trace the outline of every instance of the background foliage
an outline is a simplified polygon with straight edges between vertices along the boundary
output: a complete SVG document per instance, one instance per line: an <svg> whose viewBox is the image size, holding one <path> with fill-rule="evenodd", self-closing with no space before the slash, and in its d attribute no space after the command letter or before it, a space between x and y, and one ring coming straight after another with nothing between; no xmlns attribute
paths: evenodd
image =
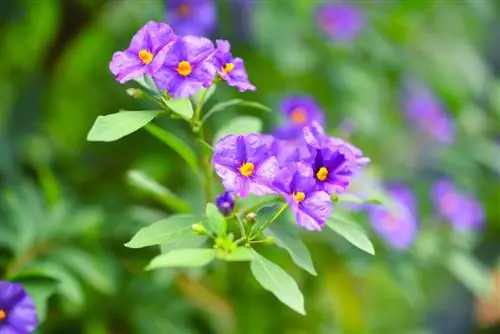
<svg viewBox="0 0 500 334"><path fill-rule="evenodd" d="M40 312L47 315L40 333L448 333L495 332L500 309L476 307L476 295L484 296L488 273L497 267L500 233L500 146L500 93L499 3L492 1L358 1L369 23L353 44L340 45L329 42L319 33L314 15L316 1L254 1L235 9L236 1L217 1L220 21L212 37L226 38L233 44L233 53L245 59L248 74L258 90L241 94L228 87L219 87L209 105L232 98L244 98L273 107L272 113L236 106L209 119L212 130L238 114L264 117L266 132L279 122L278 109L280 99L292 93L312 94L324 108L332 132L346 135L344 124L351 124L350 138L373 161L368 178L361 179L361 189L381 182L404 181L418 194L422 229L412 249L405 253L395 252L373 233L362 215L347 216L371 234L377 256L368 255L327 231L322 235L302 234L312 253L317 278L293 266L287 252L273 248L265 253L297 279L306 297L307 318L292 312L261 288L250 275L249 265L217 263L206 272L197 270L143 272L143 268L159 250L152 248L134 250L122 247L139 228L163 217L172 210L172 192L192 207L201 207L197 182L178 155L142 130L112 144L86 143L86 135L97 115L149 108L148 102L130 98L107 70L113 52L125 48L134 32L148 20L164 20L163 1L45 0L2 3L0 82L0 182L1 190L0 233L0 266L3 277L23 282L37 301ZM459 133L452 147L439 147L415 135L406 122L399 103L402 82L409 77L420 79L438 95L454 118ZM430 185L439 175L449 175L466 190L479 198L486 211L486 227L478 234L457 235L437 221L429 194ZM164 120L160 125L190 142L183 128Z"/></svg>

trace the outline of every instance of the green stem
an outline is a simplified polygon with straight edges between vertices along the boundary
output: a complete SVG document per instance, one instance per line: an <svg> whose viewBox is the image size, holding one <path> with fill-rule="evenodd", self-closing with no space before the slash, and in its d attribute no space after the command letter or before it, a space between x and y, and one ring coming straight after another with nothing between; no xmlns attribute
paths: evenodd
<svg viewBox="0 0 500 334"><path fill-rule="evenodd" d="M207 94L211 86L210 87L204 90L200 96L197 102L196 108L194 113L193 122L197 123L195 124L199 123L201 116L201 111Z"/></svg>
<svg viewBox="0 0 500 334"><path fill-rule="evenodd" d="M236 219L240 228L240 231L242 239L245 241L245 244L248 244L248 240L249 241L247 236L244 224L239 215L236 215Z"/></svg>
<svg viewBox="0 0 500 334"><path fill-rule="evenodd" d="M269 204L273 204L281 201L281 198L278 196L274 197L271 198L271 199L257 203L251 207L245 210L244 213L246 215L252 212L254 212L258 209L264 206Z"/></svg>
<svg viewBox="0 0 500 334"><path fill-rule="evenodd" d="M288 208L288 203L285 203L273 216L273 217L261 226L262 227L258 229L254 235L249 238L249 242L253 240L257 237L269 226Z"/></svg>

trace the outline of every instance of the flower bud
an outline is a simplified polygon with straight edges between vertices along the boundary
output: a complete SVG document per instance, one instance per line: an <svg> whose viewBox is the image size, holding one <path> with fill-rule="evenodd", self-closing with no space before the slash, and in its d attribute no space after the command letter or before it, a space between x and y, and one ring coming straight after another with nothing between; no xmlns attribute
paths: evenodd
<svg viewBox="0 0 500 334"><path fill-rule="evenodd" d="M234 252L238 247L236 243L231 243L228 250L229 250L230 253Z"/></svg>
<svg viewBox="0 0 500 334"><path fill-rule="evenodd" d="M225 243L225 238L224 238L220 236L218 236L215 240L215 246L218 248L223 248L223 247Z"/></svg>
<svg viewBox="0 0 500 334"><path fill-rule="evenodd" d="M224 192L216 198L216 205L220 212L225 216L226 216L230 215L233 210L235 206L235 202L233 196L228 192Z"/></svg>
<svg viewBox="0 0 500 334"><path fill-rule="evenodd" d="M204 227L202 223L197 223L192 225L192 230L197 234L203 235L207 235L209 234L205 227Z"/></svg>
<svg viewBox="0 0 500 334"><path fill-rule="evenodd" d="M263 241L264 244L267 245L273 245L275 243L275 239L271 236L267 236Z"/></svg>
<svg viewBox="0 0 500 334"><path fill-rule="evenodd" d="M246 219L251 222L255 222L257 217L257 216L255 212L251 212L246 215Z"/></svg>
<svg viewBox="0 0 500 334"><path fill-rule="evenodd" d="M133 88L128 88L126 91L128 95L136 99L139 99L143 97L144 95L143 91L139 89Z"/></svg>

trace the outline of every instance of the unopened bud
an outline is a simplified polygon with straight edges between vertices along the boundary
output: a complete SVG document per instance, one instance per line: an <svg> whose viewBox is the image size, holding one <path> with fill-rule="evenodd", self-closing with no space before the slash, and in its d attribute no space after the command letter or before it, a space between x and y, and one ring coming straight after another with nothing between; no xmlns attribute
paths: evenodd
<svg viewBox="0 0 500 334"><path fill-rule="evenodd" d="M204 227L202 223L195 223L197 224L193 224L192 227L193 232L194 232L201 235L207 235L208 233L208 232L205 227Z"/></svg>
<svg viewBox="0 0 500 334"><path fill-rule="evenodd" d="M251 212L247 214L246 217L247 220L253 222L256 220L257 216L255 212Z"/></svg>
<svg viewBox="0 0 500 334"><path fill-rule="evenodd" d="M215 240L215 246L219 248L223 248L225 241L225 239L224 238L219 236Z"/></svg>
<svg viewBox="0 0 500 334"><path fill-rule="evenodd" d="M271 236L267 236L263 241L264 244L267 245L273 245L275 243L275 239Z"/></svg>
<svg viewBox="0 0 500 334"><path fill-rule="evenodd" d="M231 243L229 247L229 251L230 253L234 252L237 248L238 247L236 243Z"/></svg>
<svg viewBox="0 0 500 334"><path fill-rule="evenodd" d="M144 92L143 94L142 90L134 88L128 88L126 91L128 95L136 99L140 99L141 98L144 96Z"/></svg>

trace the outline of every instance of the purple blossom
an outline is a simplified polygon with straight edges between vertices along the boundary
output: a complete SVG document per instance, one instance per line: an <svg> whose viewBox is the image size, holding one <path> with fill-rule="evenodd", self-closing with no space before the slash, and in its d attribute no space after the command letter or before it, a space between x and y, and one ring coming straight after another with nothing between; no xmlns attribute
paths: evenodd
<svg viewBox="0 0 500 334"><path fill-rule="evenodd" d="M436 207L441 216L448 220L455 229L461 231L473 230L482 227L484 224L484 213L481 204L473 197L467 194L460 192L450 180L446 179L441 179L435 183L432 189L432 196Z"/></svg>
<svg viewBox="0 0 500 334"><path fill-rule="evenodd" d="M364 15L360 8L352 4L330 3L317 6L316 15L319 26L323 33L333 41L342 43L351 41L357 37L366 24Z"/></svg>
<svg viewBox="0 0 500 334"><path fill-rule="evenodd" d="M326 221L329 217L333 209L333 204L329 195L325 192L317 189L312 168L306 164L300 163L295 163L283 168L276 174L273 185L280 195L286 200L295 216L297 224L302 227L309 230L321 230Z"/></svg>
<svg viewBox="0 0 500 334"><path fill-rule="evenodd" d="M407 84L403 96L403 108L407 118L410 123L415 125L417 129L425 135L430 137L443 144L449 144L453 142L455 134L455 126L452 118L447 112L441 102L428 89L421 85L413 84Z"/></svg>
<svg viewBox="0 0 500 334"><path fill-rule="evenodd" d="M271 186L272 180L274 176L279 168L278 162L275 157L270 154L270 150L273 140L272 136L257 134L249 134L240 136L234 135L229 135L219 140L214 149L213 161L217 175L221 178L224 186L227 191L234 192L237 196L244 197L251 193L255 195L261 195L274 193Z"/></svg>
<svg viewBox="0 0 500 334"><path fill-rule="evenodd" d="M229 192L225 192L221 194L216 198L216 205L219 210L223 215L228 216L233 210L235 206L235 202L233 197Z"/></svg>
<svg viewBox="0 0 500 334"><path fill-rule="evenodd" d="M143 26L135 35L130 42L129 48L124 51L115 52L109 65L111 71L115 76L117 80L121 83L147 75L152 75L158 71L163 64L166 54L172 44L177 38L174 34L172 30L167 24L150 21Z"/></svg>
<svg viewBox="0 0 500 334"><path fill-rule="evenodd" d="M167 21L174 29L176 33L182 36L190 35L199 36L207 36L214 28L217 21L217 13L215 4L213 0L166 0L166 13Z"/></svg>
<svg viewBox="0 0 500 334"><path fill-rule="evenodd" d="M406 250L411 246L417 234L418 226L416 215L416 206L414 197L412 192L408 187L401 185L388 187L388 192L397 206L391 210L385 207L378 205L370 207L369 214L372 226L376 233L380 235L385 241L397 250Z"/></svg>
<svg viewBox="0 0 500 334"><path fill-rule="evenodd" d="M153 77L157 85L161 89L166 90L174 98L187 98L203 87L208 88L215 78L215 68L208 58L212 56L214 52L214 47L211 41L202 37L187 36L180 38L174 42L164 60L164 64L160 69Z"/></svg>
<svg viewBox="0 0 500 334"><path fill-rule="evenodd" d="M233 57L230 51L230 45L228 41L222 40L216 40L217 51L214 56L214 61L217 72L221 78L225 80L229 86L237 87L240 92L248 90L256 91L256 88L249 81L247 73L244 66L243 60L240 58L233 58Z"/></svg>
<svg viewBox="0 0 500 334"><path fill-rule="evenodd" d="M0 281L0 333L11 334L28 334L33 332L36 328L38 324L38 318L35 305L33 300L26 292L21 284L6 282L8 281Z"/></svg>
<svg viewBox="0 0 500 334"><path fill-rule="evenodd" d="M290 163L297 162L307 162L311 161L313 152L304 140L297 139L295 140L288 140L274 139L270 149L272 155L276 157L280 165L281 166L285 166Z"/></svg>
<svg viewBox="0 0 500 334"><path fill-rule="evenodd" d="M312 97L301 95L303 96L291 96L283 100L281 104L280 109L287 121L284 126L276 130L274 134L278 139L295 139L303 136L303 128L315 121L322 125L324 124L324 117L322 109Z"/></svg>

